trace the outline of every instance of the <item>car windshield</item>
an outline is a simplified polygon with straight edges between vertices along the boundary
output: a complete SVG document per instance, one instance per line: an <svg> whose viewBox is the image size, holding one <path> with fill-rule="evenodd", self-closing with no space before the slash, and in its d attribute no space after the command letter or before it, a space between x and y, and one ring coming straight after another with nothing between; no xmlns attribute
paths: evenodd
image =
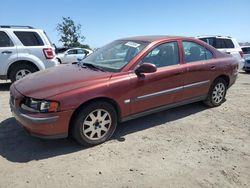
<svg viewBox="0 0 250 188"><path fill-rule="evenodd" d="M250 54L250 47L243 47L242 50L244 54Z"/></svg>
<svg viewBox="0 0 250 188"><path fill-rule="evenodd" d="M106 71L113 72L118 72L125 66L141 51L149 44L147 42L135 41L121 40L117 40L99 49L81 61L82 64L91 64L102 69Z"/></svg>

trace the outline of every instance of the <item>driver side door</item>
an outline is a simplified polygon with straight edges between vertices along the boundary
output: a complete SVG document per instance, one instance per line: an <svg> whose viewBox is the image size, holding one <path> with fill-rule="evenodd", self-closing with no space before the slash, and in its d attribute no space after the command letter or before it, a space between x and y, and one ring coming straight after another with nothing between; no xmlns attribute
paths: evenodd
<svg viewBox="0 0 250 188"><path fill-rule="evenodd" d="M70 63L77 62L77 50L71 49L73 50L68 50L68 51L65 57L65 63Z"/></svg>
<svg viewBox="0 0 250 188"><path fill-rule="evenodd" d="M144 74L143 76L139 76L134 73L130 73L131 80L130 84L131 88L131 98L130 100L131 114L136 114L145 111L160 107L177 102L181 99L184 81L182 76L184 71L184 69L181 62L179 46L177 41L174 41L161 44L149 52L143 59L140 63L151 63L156 65L157 69L155 73Z"/></svg>

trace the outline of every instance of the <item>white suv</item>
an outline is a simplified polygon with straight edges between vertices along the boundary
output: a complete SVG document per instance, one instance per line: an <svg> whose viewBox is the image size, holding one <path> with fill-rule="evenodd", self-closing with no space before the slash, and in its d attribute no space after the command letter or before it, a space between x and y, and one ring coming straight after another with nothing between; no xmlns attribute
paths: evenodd
<svg viewBox="0 0 250 188"><path fill-rule="evenodd" d="M0 26L0 79L9 79L13 82L20 79L28 74L51 67L55 66L59 64L55 58L55 54L53 46L43 30L33 28L29 26Z"/></svg>
<svg viewBox="0 0 250 188"><path fill-rule="evenodd" d="M198 36L197 38L209 44L220 51L225 53L230 54L237 58L239 62L239 69L242 69L244 65L244 61L243 54L242 50L236 39L231 37L219 36L213 36L209 35L207 36Z"/></svg>

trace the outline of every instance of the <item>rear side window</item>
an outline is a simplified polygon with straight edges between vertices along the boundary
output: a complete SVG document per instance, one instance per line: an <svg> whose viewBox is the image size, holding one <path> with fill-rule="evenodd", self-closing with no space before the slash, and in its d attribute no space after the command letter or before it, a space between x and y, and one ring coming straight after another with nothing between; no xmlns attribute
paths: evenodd
<svg viewBox="0 0 250 188"><path fill-rule="evenodd" d="M250 47L246 47L248 48L242 48L243 53L246 54L250 54Z"/></svg>
<svg viewBox="0 0 250 188"><path fill-rule="evenodd" d="M234 48L234 44L233 44L232 40L228 39L223 39L225 44L225 48Z"/></svg>
<svg viewBox="0 0 250 188"><path fill-rule="evenodd" d="M22 43L25 46L43 46L44 44L40 36L35 32L14 31L14 33Z"/></svg>
<svg viewBox="0 0 250 188"><path fill-rule="evenodd" d="M208 50L204 47L196 43L187 41L185 41L184 40L183 45L185 56L185 61L188 63L199 61L211 59L213 58L213 54Z"/></svg>
<svg viewBox="0 0 250 188"><path fill-rule="evenodd" d="M215 47L219 49L226 48L234 48L234 44L233 44L232 40L228 39L222 39L218 38L216 39L216 43Z"/></svg>
<svg viewBox="0 0 250 188"><path fill-rule="evenodd" d="M77 54L84 54L84 50L80 49L78 49L77 52Z"/></svg>
<svg viewBox="0 0 250 188"><path fill-rule="evenodd" d="M6 32L0 31L0 47L10 47L15 45L13 43L7 34L5 33Z"/></svg>
<svg viewBox="0 0 250 188"><path fill-rule="evenodd" d="M233 48L235 47L231 39L216 38L214 37L210 37L206 38L200 38L200 40L201 40L218 49Z"/></svg>

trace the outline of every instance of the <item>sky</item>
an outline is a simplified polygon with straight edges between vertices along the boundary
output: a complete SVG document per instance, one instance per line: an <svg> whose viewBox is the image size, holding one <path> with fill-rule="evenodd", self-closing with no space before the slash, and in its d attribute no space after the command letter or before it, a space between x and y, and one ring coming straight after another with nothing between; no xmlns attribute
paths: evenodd
<svg viewBox="0 0 250 188"><path fill-rule="evenodd" d="M100 47L114 40L125 37L143 35L169 35L186 36L209 35L222 35L235 37L240 42L245 42L250 41L250 16L249 12L250 4L249 0L179 0L70 0L13 0L1 1L0 10L0 25L28 25L45 30L52 42L59 46L63 46L59 41L59 36L56 27L58 23L62 22L62 17L71 17L76 23L82 25L82 33L86 38L83 43L88 44L93 48Z"/></svg>

